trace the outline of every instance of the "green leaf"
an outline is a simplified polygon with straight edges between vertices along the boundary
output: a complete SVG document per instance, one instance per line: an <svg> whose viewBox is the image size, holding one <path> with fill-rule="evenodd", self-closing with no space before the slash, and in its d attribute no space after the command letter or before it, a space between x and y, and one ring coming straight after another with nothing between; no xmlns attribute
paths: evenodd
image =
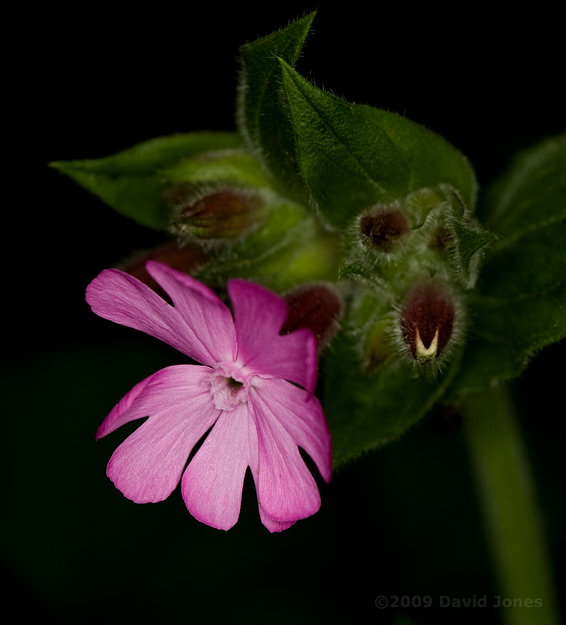
<svg viewBox="0 0 566 625"><path fill-rule="evenodd" d="M266 167L287 193L304 196L303 186L297 174L294 156L293 135L283 108L280 94L281 90L281 69L277 58L281 58L291 65L296 63L316 13L312 12L283 29L241 47L242 68L238 92L237 117L239 128L248 146L262 159Z"/></svg>
<svg viewBox="0 0 566 625"><path fill-rule="evenodd" d="M53 162L51 165L97 196L118 212L145 226L157 229L165 228L168 224L168 208L161 197L168 181L161 175L160 170L171 166L182 159L199 153L215 150L233 149L242 146L241 138L235 133L203 132L182 134L157 138L141 143L114 155L99 159Z"/></svg>
<svg viewBox="0 0 566 625"><path fill-rule="evenodd" d="M482 215L490 228L507 238L520 236L526 230L543 226L549 221L557 221L564 218L566 211L566 175L566 133L558 136L546 139L532 148L524 151L516 156L508 171L488 189L486 202L482 207Z"/></svg>
<svg viewBox="0 0 566 625"><path fill-rule="evenodd" d="M472 320L471 339L462 369L455 383L454 394L482 390L495 381L513 378L521 373L532 356L543 347L566 337L566 134L546 141L518 157L506 175L496 183L488 196L490 204L485 209L491 217L489 223L501 238L494 244L478 281L477 294L470 302Z"/></svg>
<svg viewBox="0 0 566 625"><path fill-rule="evenodd" d="M322 363L324 386L324 406L332 438L333 464L336 468L371 450L396 440L421 418L442 395L448 384L454 367L448 367L445 372L431 379L417 375L410 365L399 363L383 366L376 375L365 375L362 371L354 340L343 332L332 343Z"/></svg>
<svg viewBox="0 0 566 625"><path fill-rule="evenodd" d="M341 227L349 223L357 214L379 202L387 202L424 187L448 185L456 190L468 207L472 208L475 200L476 186L474 174L467 160L454 148L442 138L419 125L396 114L363 105L355 105L316 88L297 73L282 58L281 62L286 109L294 133L296 158L299 171L321 213L332 226Z"/></svg>
<svg viewBox="0 0 566 625"><path fill-rule="evenodd" d="M201 153L193 157L183 159L172 166L160 170L160 174L172 184L188 182L195 184L202 184L219 182L236 185L259 188L270 188L271 180L266 176L257 160L245 149L236 149Z"/></svg>
<svg viewBox="0 0 566 625"><path fill-rule="evenodd" d="M486 248L498 238L495 234L481 227L473 221L470 215L466 214L461 220L457 218L449 220L452 232L451 245L451 256L455 269L455 273L464 287L468 289L473 287L478 277L481 263L483 259Z"/></svg>

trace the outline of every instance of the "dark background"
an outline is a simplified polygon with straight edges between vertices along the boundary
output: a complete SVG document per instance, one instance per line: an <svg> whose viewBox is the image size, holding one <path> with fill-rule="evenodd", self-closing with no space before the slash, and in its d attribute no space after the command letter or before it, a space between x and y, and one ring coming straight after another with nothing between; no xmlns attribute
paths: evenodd
<svg viewBox="0 0 566 625"><path fill-rule="evenodd" d="M95 429L119 397L145 376L179 360L174 350L95 317L84 303L84 288L100 270L160 241L162 236L129 222L46 165L49 161L102 157L152 137L188 130L232 130L239 45L278 28L316 6L294 3L258 10L245 5L177 6L163 2L144 10L137 7L126 13L101 5L64 10L44 9L8 20L12 45L7 69L9 114L3 119L13 166L4 178L6 205L4 358L3 515L1 553L6 582L4 604L14 605L18 614L57 623L158 621L265 622L394 623L396 610L377 611L373 602L378 595L491 596L497 595L460 429L439 429L432 414L402 440L334 475L330 486L322 485L322 511L280 535L269 535L259 521L252 488L247 482L240 524L226 534L200 524L187 513L178 490L162 504L138 506L125 499L104 476L105 464L127 428L94 445ZM506 165L514 151L564 129L565 100L559 84L564 58L557 17L539 8L502 19L488 12L446 12L375 6L373 12L349 2L336 9L321 2L311 38L297 67L301 73L346 99L399 112L444 136L470 158L483 189ZM564 344L538 355L515 390L520 422L532 461L557 576L565 581L564 505L560 490L565 476L561 427ZM490 610L410 611L416 623L497 623L497 615Z"/></svg>

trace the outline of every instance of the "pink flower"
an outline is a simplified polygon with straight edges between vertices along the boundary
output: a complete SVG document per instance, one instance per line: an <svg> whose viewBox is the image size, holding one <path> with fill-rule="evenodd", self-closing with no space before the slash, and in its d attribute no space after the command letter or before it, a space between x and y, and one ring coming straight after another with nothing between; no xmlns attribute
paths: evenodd
<svg viewBox="0 0 566 625"><path fill-rule="evenodd" d="M207 287L187 275L152 260L145 267L172 300L173 307L144 283L117 269L104 270L87 288L86 299L95 313L105 319L143 331L171 345L203 366L189 364L167 367L137 384L113 409L98 429L97 440L132 420L149 417L112 455L106 473L123 495L138 503L166 500L182 478L182 494L188 510L196 519L213 527L228 530L238 521L245 473L249 466L255 483L261 520L270 532L281 531L318 511L321 498L315 481L301 457L299 446L311 456L325 481L329 481L331 470L330 437L321 406L313 394L317 373L317 345L310 330L302 329L283 336L279 334L288 313L284 300L265 288L236 278L227 283L234 313ZM212 429L184 471L191 450L210 428Z"/></svg>

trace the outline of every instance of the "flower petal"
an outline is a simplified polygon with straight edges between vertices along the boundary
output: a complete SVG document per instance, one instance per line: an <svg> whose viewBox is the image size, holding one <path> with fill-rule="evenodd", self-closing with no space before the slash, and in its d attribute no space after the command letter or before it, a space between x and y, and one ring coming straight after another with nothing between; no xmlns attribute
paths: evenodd
<svg viewBox="0 0 566 625"><path fill-rule="evenodd" d="M216 362L235 359L236 341L233 317L229 309L213 291L197 280L188 275L173 269L166 265L155 261L148 261L145 266L149 273L167 293L171 298L177 310L191 330L191 334L201 342L203 347Z"/></svg>
<svg viewBox="0 0 566 625"><path fill-rule="evenodd" d="M313 393L316 384L317 370L317 350L316 341L311 331L307 329L301 329L287 335L279 334L287 316L287 306L284 299L259 285L240 280L229 280L228 291L233 304L238 350L238 357L249 369L258 373L284 379L297 383Z"/></svg>
<svg viewBox="0 0 566 625"><path fill-rule="evenodd" d="M312 458L325 481L329 483L331 475L331 443L329 429L320 403L316 397L307 393L302 389L282 380L266 379L261 381L261 387L256 401L263 404L263 411L268 412L276 419L289 434L296 445L300 447Z"/></svg>
<svg viewBox="0 0 566 625"><path fill-rule="evenodd" d="M270 517L264 510L260 502L258 500L258 506L260 519L264 526L272 533L284 531L293 525L296 521L279 521ZM258 492L258 477L259 473L258 468L258 458L257 433L253 447L250 450L250 460L249 464L256 488L256 492Z"/></svg>
<svg viewBox="0 0 566 625"><path fill-rule="evenodd" d="M190 463L183 476L182 485L183 498L190 513L198 520L208 525L219 529L228 530L237 522L239 516L244 478L253 450L257 448L257 437L253 421L249 414L247 404L243 403L232 411L223 411L212 430Z"/></svg>
<svg viewBox="0 0 566 625"><path fill-rule="evenodd" d="M275 416L267 398L263 396L263 389L250 393L251 411L257 428L258 442L258 468L256 481L258 500L266 515L274 520L287 522L305 518L317 512L320 506L320 495L314 479L300 455L297 444Z"/></svg>
<svg viewBox="0 0 566 625"><path fill-rule="evenodd" d="M163 341L195 360L204 364L213 365L215 360L208 348L182 314L158 295L149 287L130 275L116 269L109 269L101 272L87 287L86 300L97 315L116 323L142 331ZM219 317L217 304L210 302L209 309L211 320ZM200 295L195 308L203 305L204 297Z"/></svg>
<svg viewBox="0 0 566 625"><path fill-rule="evenodd" d="M259 503L259 508L260 518L263 524L271 533L280 532L285 530L294 525L295 521L278 521L268 516L265 512Z"/></svg>
<svg viewBox="0 0 566 625"><path fill-rule="evenodd" d="M203 401L210 401L208 393L210 387L208 381L212 370L207 367L195 365L175 365L163 369L147 377L131 389L114 407L99 427L96 436L96 440L100 439L130 421L150 416L155 417L167 410L185 410L188 405L198 397Z"/></svg>
<svg viewBox="0 0 566 625"><path fill-rule="evenodd" d="M186 461L193 447L218 418L219 412L212 403L207 382L210 372L209 368L189 365L180 365L161 370L138 385L116 406L99 429L99 437L105 435L126 422L149 415L148 419L116 449L108 464L107 475L124 495L137 503L155 502L166 499L179 482Z"/></svg>

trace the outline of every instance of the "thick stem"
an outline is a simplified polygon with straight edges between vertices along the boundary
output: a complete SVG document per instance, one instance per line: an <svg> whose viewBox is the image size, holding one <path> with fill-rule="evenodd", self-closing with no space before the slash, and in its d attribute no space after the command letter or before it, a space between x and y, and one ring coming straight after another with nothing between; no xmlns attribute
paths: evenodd
<svg viewBox="0 0 566 625"><path fill-rule="evenodd" d="M496 575L501 595L503 621L508 625L558 625L559 621L551 571L532 477L518 427L514 419L512 402L505 386L498 386L483 393L469 397L464 407L465 431L480 501L483 509Z"/></svg>

